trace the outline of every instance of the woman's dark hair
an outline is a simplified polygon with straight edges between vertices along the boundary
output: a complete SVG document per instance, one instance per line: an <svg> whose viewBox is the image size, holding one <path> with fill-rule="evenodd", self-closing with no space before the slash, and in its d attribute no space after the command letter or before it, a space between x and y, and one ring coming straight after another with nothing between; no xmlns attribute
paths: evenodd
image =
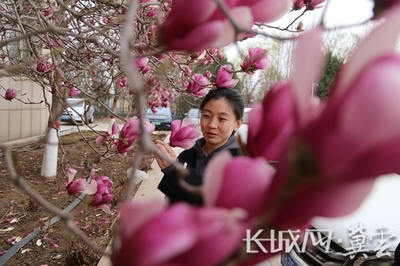
<svg viewBox="0 0 400 266"><path fill-rule="evenodd" d="M199 108L201 113L206 103L210 101L210 100L225 99L232 108L234 112L237 121L243 117L244 113L244 106L245 106L243 97L242 96L239 92L233 89L223 88L218 88L216 89L210 90L201 103Z"/></svg>

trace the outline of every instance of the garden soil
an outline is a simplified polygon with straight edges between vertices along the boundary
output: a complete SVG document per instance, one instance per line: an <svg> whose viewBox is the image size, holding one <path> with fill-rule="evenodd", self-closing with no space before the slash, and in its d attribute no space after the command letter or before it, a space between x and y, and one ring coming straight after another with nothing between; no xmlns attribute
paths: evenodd
<svg viewBox="0 0 400 266"><path fill-rule="evenodd" d="M25 179L33 190L59 208L64 209L70 205L77 197L66 192L66 178L62 170L71 167L77 170L76 178L88 179L92 167L96 169L96 174L108 176L114 183L113 190L114 198L111 203L111 214L107 214L98 208L88 207L89 196L85 196L75 208L70 213L74 215L75 224L95 243L104 250L112 237L114 222L117 216L117 208L125 196L126 170L131 167L132 161L139 142L135 141L133 150L125 157L114 156L100 161L100 155L93 150L90 145L99 150L104 150L105 146L95 144L96 133L89 131L83 131L74 133L61 137L62 144L59 148L59 162L63 157L63 163L59 164L56 178L48 179L41 177L41 168L44 151L44 144L34 144L14 149L13 154L13 160L17 170ZM46 223L55 216L34 200L21 191L8 177L3 156L0 156L0 195L1 199L0 212L0 250L2 254L11 248L12 246L39 227L39 234L21 248L4 265L17 266L86 265L96 265L103 254L94 251L67 230L65 225L61 220L46 228ZM139 169L148 172L154 159L152 153L147 153ZM153 139L165 139L166 135L163 131L152 135Z"/></svg>

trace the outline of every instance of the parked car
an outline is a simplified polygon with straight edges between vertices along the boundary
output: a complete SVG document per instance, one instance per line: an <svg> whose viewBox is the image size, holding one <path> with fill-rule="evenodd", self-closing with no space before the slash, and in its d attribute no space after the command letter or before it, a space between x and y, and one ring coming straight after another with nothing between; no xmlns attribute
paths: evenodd
<svg viewBox="0 0 400 266"><path fill-rule="evenodd" d="M61 121L67 122L71 122L76 121L74 122L81 123L85 122L94 123L95 121L95 109L93 105L92 105L90 101L80 98L70 98L66 99L66 101L67 106L68 105L64 110L61 119Z"/></svg>
<svg viewBox="0 0 400 266"><path fill-rule="evenodd" d="M396 174L381 176L376 181L374 187L362 204L355 212L347 216L338 218L327 218L317 217L312 222L312 234L317 238L319 233L325 239L314 246L309 246L304 250L299 250L293 249L288 253L283 253L281 257L281 263L285 266L307 265L354 266L385 266L394 265L394 253L400 241L400 194L398 191L400 187L400 176Z"/></svg>
<svg viewBox="0 0 400 266"><path fill-rule="evenodd" d="M145 117L152 123L155 125L155 129L158 130L170 130L171 128L171 123L173 119L173 113L170 108L157 108L157 112L155 113L149 108L146 113Z"/></svg>
<svg viewBox="0 0 400 266"><path fill-rule="evenodd" d="M240 136L241 140L246 143L247 142L248 128L248 122L249 114L252 108L245 108L244 111L243 122L241 126L236 133L236 134Z"/></svg>
<svg viewBox="0 0 400 266"><path fill-rule="evenodd" d="M201 112L200 114L200 109L196 108L191 108L186 114L185 112L185 117L190 118L194 124L198 127L200 122L200 118Z"/></svg>

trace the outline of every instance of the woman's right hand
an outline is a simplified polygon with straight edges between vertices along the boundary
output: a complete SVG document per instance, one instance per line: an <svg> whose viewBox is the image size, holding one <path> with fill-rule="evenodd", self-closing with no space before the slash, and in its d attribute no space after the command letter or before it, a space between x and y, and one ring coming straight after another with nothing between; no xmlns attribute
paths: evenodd
<svg viewBox="0 0 400 266"><path fill-rule="evenodd" d="M177 157L175 153L170 146L166 143L162 141L158 140L156 140L155 143L156 148L164 155L164 158L162 158L155 153L154 154L154 155L159 166L161 170L167 167L173 163L176 159ZM169 160L164 159L166 156Z"/></svg>

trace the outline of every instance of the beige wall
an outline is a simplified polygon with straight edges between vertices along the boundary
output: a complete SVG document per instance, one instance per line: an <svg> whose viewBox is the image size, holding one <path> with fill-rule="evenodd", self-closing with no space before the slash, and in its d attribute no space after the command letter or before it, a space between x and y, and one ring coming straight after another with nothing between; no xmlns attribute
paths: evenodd
<svg viewBox="0 0 400 266"><path fill-rule="evenodd" d="M44 134L47 127L48 111L44 103L38 104L25 104L16 100L8 101L3 98L0 98L0 143ZM29 80L16 77L18 78L4 78L0 79L0 84L4 89L11 88L17 91L18 97L25 102L30 102L38 103L45 98L43 96L43 91L41 87L35 83ZM48 100L51 100L51 94L46 96ZM3 96L5 91L1 89L0 90ZM25 94L24 97L20 95Z"/></svg>

